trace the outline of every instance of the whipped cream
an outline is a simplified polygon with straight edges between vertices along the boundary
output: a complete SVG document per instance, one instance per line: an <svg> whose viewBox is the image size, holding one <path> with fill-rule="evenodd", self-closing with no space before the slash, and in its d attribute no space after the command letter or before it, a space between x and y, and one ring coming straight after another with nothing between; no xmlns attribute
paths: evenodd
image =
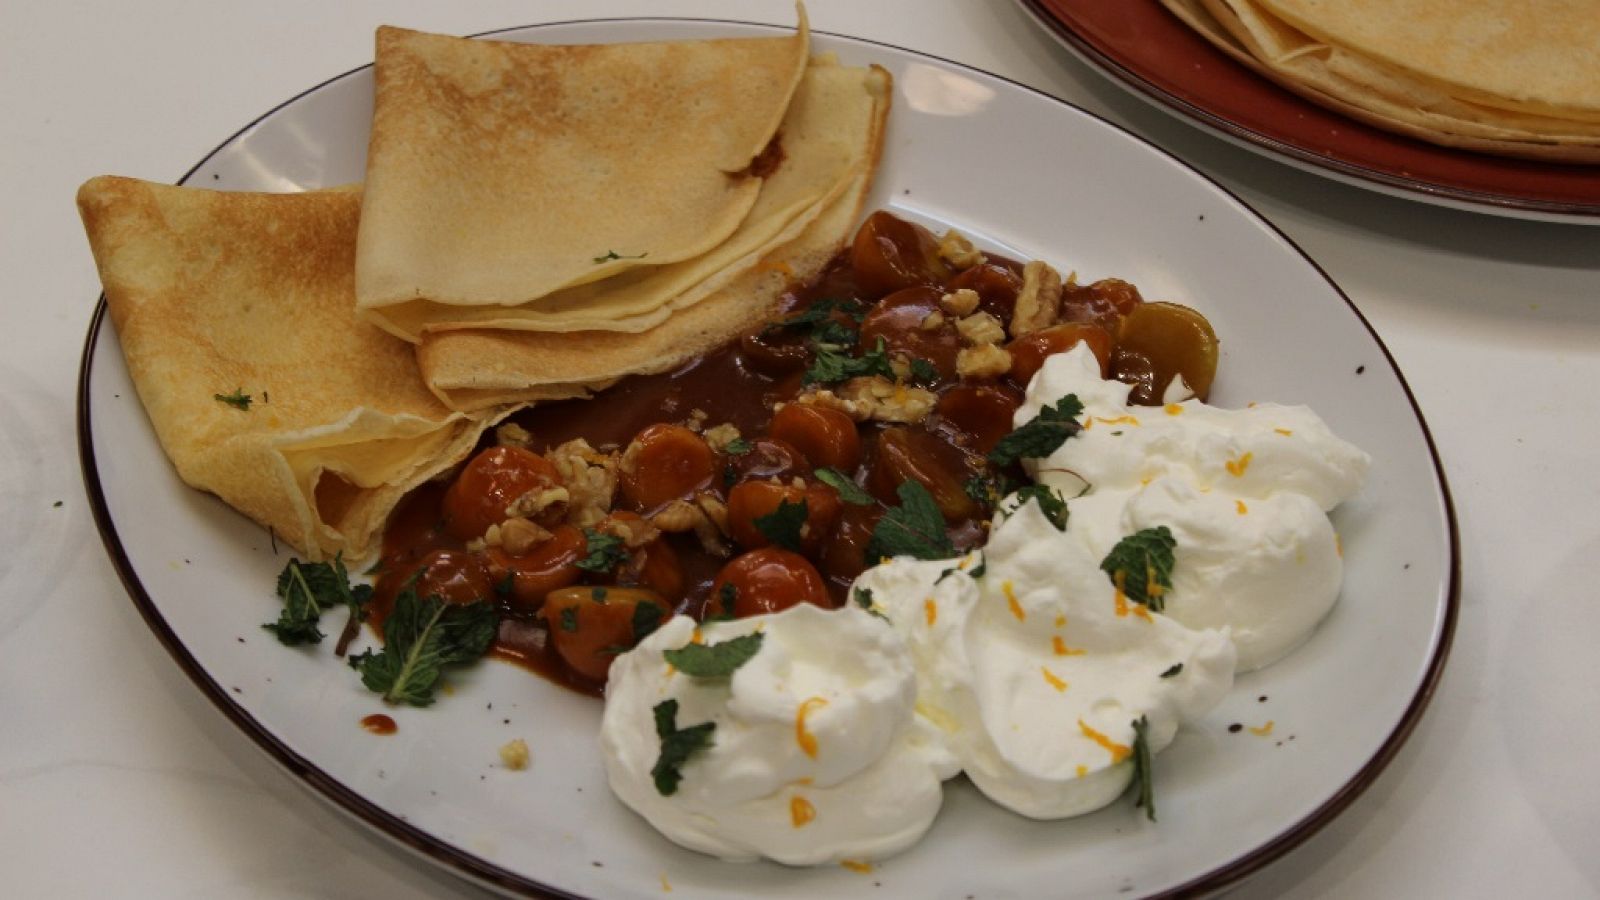
<svg viewBox="0 0 1600 900"><path fill-rule="evenodd" d="M1169 745L1181 723L1195 720L1215 705L1232 685L1235 652L1224 631L1195 631L1118 597L1111 583L1084 545L1059 531L1031 501L997 522L986 548L963 559L929 562L900 557L862 573L854 588L866 590L911 649L918 677L917 713L942 731L972 782L990 799L1025 816L1047 819L1084 814L1115 801L1133 776L1134 721L1143 717L1152 754ZM968 575L982 565L982 577Z"/></svg>
<svg viewBox="0 0 1600 900"><path fill-rule="evenodd" d="M958 773L958 764L936 727L913 713L918 686L909 650L885 621L853 607L829 612L804 603L779 613L697 626L689 617L677 616L612 664L600 739L610 784L616 795L674 843L729 860L771 859L795 866L892 855L918 841L942 805L942 781ZM661 748L652 710L668 698L678 700L677 727L715 722L710 746L685 762L677 792L663 796L651 776ZM758 630L764 635L761 650L728 677L700 678L677 672L662 654L699 638L712 645Z"/></svg>
<svg viewBox="0 0 1600 900"><path fill-rule="evenodd" d="M1179 397L1188 387L1175 380L1164 407L1128 407L1128 385L1101 379L1093 353L1084 345L1046 359L1014 421L1020 427L1070 393L1084 403L1083 430L1046 458L1023 461L1032 476L1067 497L1068 527L1060 531L1037 504L1012 495L1000 503L986 548L954 560L893 559L865 571L852 586L851 599L871 605L826 611L804 604L777 614L699 626L685 616L675 618L613 664L600 739L613 792L666 836L683 846L735 861L764 857L797 865L889 856L913 844L929 827L943 800L941 782L964 770L986 797L1025 816L1048 819L1085 814L1115 801L1133 778L1137 720L1152 754L1168 746L1181 726L1205 715L1230 689L1235 672L1267 665L1302 643L1337 598L1342 572L1339 545L1326 512L1358 491L1370 460L1306 408L1267 404L1227 411ZM1164 526L1176 540L1171 586L1160 613L1125 598L1099 565L1124 536ZM652 710L666 699L678 700L677 728L715 722L711 745L688 759L677 792L663 796L650 774L661 748ZM662 654L696 640L714 644L758 631L765 635L760 651L729 677L697 678L675 671Z"/></svg>
<svg viewBox="0 0 1600 900"><path fill-rule="evenodd" d="M1019 427L1067 394L1075 394L1085 407L1080 420L1087 427L1046 458L1024 461L1030 475L1071 498L1068 534L1083 541L1094 558L1102 559L1122 537L1146 528L1166 525L1177 541L1172 588L1165 598L1165 614L1193 628L1231 628L1241 672L1273 663L1303 642L1336 602L1342 577L1339 541L1325 513L1358 491L1370 462L1366 453L1335 436L1319 416L1306 407L1265 403L1238 410L1221 409L1193 399L1160 407L1128 406L1129 385L1100 378L1094 355L1082 345L1048 358L1032 382L1014 420Z"/></svg>

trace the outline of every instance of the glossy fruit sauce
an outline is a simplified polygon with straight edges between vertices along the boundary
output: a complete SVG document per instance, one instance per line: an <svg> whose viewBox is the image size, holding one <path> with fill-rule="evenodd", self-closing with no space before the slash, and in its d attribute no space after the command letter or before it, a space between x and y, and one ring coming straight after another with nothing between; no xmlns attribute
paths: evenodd
<svg viewBox="0 0 1600 900"><path fill-rule="evenodd" d="M553 403L523 411L513 419L527 434L513 446L496 446L493 435L452 481L424 486L405 499L386 532L372 617L379 624L404 583L456 603L492 598L502 617L493 653L581 691L599 693L611 659L675 612L698 618L753 615L807 602L832 608L845 602L848 584L869 564L868 547L885 514L902 504L901 483L914 482L932 498L950 547L959 552L983 544L998 486L1020 480L1020 469L996 466L986 456L1009 431L1027 384L1046 356L1087 341L1106 373L1135 385L1135 402L1155 403L1176 374L1203 398L1216 363L1216 342L1202 316L1173 304L1143 302L1133 285L1112 279L1085 286L1066 284L1048 325L1018 336L1001 334L1005 370L962 374L957 359L975 343L972 325L1009 326L1024 285L1024 266L995 256L957 269L929 231L881 212L870 216L852 243L813 283L790 289L774 322L668 373L627 378L591 400ZM617 486L604 518L578 527L559 504L534 514L539 540L532 547L481 541L518 496L563 484L550 452L577 437L612 460ZM725 511L694 530L655 529L673 506ZM977 293L977 309L952 308L946 296L964 288ZM870 409L846 409L818 392L865 398Z"/></svg>

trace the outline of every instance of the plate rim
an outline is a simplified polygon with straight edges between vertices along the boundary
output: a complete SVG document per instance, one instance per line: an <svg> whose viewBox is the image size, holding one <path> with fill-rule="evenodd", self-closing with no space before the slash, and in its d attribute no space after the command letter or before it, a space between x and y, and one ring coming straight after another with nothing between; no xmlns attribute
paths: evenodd
<svg viewBox="0 0 1600 900"><path fill-rule="evenodd" d="M481 886L538 897L585 900L584 896L566 892L491 862L390 813L294 751L244 708L204 669L174 631L143 584L122 543L102 488L93 438L91 385L95 350L109 310L102 291L92 313L79 363L75 415L80 470L96 530L125 591L144 621L171 658L218 711L261 750L316 796L396 845ZM1337 293L1378 347L1401 388L1427 447L1446 524L1448 562L1444 609L1423 677L1399 721L1371 756L1344 784L1298 821L1248 852L1227 860L1185 882L1148 896L1163 898L1202 896L1237 884L1308 840L1369 788L1407 742L1438 688L1451 649L1460 607L1460 564L1459 530L1453 500L1437 445L1415 396L1387 345L1359 308L1323 267L1281 229L1230 189L1181 158L1103 116L1037 88L969 64L892 43L832 31L814 30L814 34L897 51L998 80L1092 119L1142 143L1211 185L1243 208L1295 252ZM478 39L517 31L586 24L666 22L750 26L784 32L787 27L744 20L707 17L644 16L582 18L505 27L467 35ZM371 68L368 62L320 81L266 110L213 147L175 182L184 186L215 155L263 121L315 91Z"/></svg>
<svg viewBox="0 0 1600 900"><path fill-rule="evenodd" d="M1195 104L1148 80L1052 14L1044 0L1015 0L1032 21L1074 56L1126 91L1185 122L1253 152L1306 171L1350 185L1418 201L1484 214L1575 224L1600 225L1600 203L1568 202L1454 187L1419 178L1401 176L1327 155L1241 124ZM1437 152L1451 152L1449 148L1438 147Z"/></svg>

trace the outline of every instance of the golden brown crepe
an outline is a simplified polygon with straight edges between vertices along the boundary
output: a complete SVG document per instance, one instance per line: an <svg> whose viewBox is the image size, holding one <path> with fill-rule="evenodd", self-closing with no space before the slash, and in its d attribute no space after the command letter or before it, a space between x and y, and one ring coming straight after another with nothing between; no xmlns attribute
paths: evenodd
<svg viewBox="0 0 1600 900"><path fill-rule="evenodd" d="M419 299L455 306L516 305L639 267L655 267L701 256L733 234L755 203L763 180L748 169L775 134L807 65L809 41L803 12L798 33L789 37L579 46L558 46L470 40L384 27L377 32L376 91L356 273L358 306L385 328L404 334L384 316L384 308Z"/></svg>
<svg viewBox="0 0 1600 900"><path fill-rule="evenodd" d="M453 306L417 300L382 310L398 332L409 334L474 327L563 332L591 330L642 331L655 326L678 310L697 302L753 267L770 249L794 237L853 182L856 168L863 165L872 141L874 98L864 87L864 69L840 66L831 57L813 61L799 84L779 131L780 164L764 181L753 209L729 238L704 255L669 265L636 268L606 279L571 288L519 306Z"/></svg>
<svg viewBox="0 0 1600 900"><path fill-rule="evenodd" d="M1451 92L1442 83L1346 47L1328 43L1302 31L1278 17L1258 0L1161 0L1167 8L1222 50L1268 79L1314 102L1377 127L1443 145L1502 155L1563 162L1600 162L1600 123L1486 105ZM1417 50L1419 60L1442 52Z"/></svg>
<svg viewBox="0 0 1600 900"><path fill-rule="evenodd" d="M860 86L873 100L868 109L870 139L850 186L830 203L820 216L763 257L760 262L697 302L677 311L664 322L642 333L587 331L566 334L480 330L428 333L416 350L426 382L453 407L470 410L501 404L574 396L603 387L626 375L663 371L722 344L774 315L785 286L817 274L844 244L860 214L881 150L883 129L890 102L890 75L879 67L856 70Z"/></svg>
<svg viewBox="0 0 1600 900"><path fill-rule="evenodd" d="M469 417L444 408L421 381L412 346L354 318L354 255L361 194L351 189L289 194L229 193L159 185L128 178L100 177L83 184L77 199L129 371L161 444L185 483L216 494L313 558L366 555L390 511L406 491L462 459L500 409Z"/></svg>
<svg viewBox="0 0 1600 900"><path fill-rule="evenodd" d="M1269 13L1330 46L1340 47L1431 84L1452 96L1507 110L1600 123L1600 4L1590 0L1352 0L1257 0Z"/></svg>

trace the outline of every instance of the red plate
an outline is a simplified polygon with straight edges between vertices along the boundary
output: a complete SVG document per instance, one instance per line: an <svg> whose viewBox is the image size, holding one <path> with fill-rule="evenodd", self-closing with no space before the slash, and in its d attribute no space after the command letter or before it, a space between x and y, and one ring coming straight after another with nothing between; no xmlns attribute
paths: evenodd
<svg viewBox="0 0 1600 900"><path fill-rule="evenodd" d="M1154 0L1021 0L1023 7L1071 51L1136 94L1185 119L1243 143L1249 149L1352 184L1415 199L1503 215L1600 224L1600 166L1559 164L1503 158L1438 146L1380 130L1322 108L1258 76L1208 43Z"/></svg>

